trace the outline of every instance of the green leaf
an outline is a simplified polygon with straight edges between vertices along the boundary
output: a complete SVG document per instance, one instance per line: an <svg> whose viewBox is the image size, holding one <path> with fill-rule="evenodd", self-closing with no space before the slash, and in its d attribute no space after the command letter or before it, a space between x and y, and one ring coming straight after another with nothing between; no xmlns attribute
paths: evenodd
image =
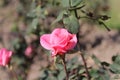
<svg viewBox="0 0 120 80"><path fill-rule="evenodd" d="M40 14L41 8L39 4L36 8L36 14L39 18L41 16L39 15L44 15L42 14Z"/></svg>
<svg viewBox="0 0 120 80"><path fill-rule="evenodd" d="M71 6L78 6L82 1L83 0L71 0Z"/></svg>
<svg viewBox="0 0 120 80"><path fill-rule="evenodd" d="M115 63L114 63L110 65L110 70L115 73L118 74L120 74L120 65Z"/></svg>
<svg viewBox="0 0 120 80"><path fill-rule="evenodd" d="M12 41L12 45L15 49L19 49L20 48L19 39L17 38Z"/></svg>
<svg viewBox="0 0 120 80"><path fill-rule="evenodd" d="M61 3L63 7L69 7L70 5L69 4L69 0L61 0Z"/></svg>
<svg viewBox="0 0 120 80"><path fill-rule="evenodd" d="M78 73L81 74L85 72L85 69L81 69L81 71L80 69Z"/></svg>
<svg viewBox="0 0 120 80"><path fill-rule="evenodd" d="M115 63L119 64L120 66L120 55L117 55L115 59Z"/></svg>
<svg viewBox="0 0 120 80"><path fill-rule="evenodd" d="M66 76L65 71L64 70L60 71L60 72L58 76L58 80L64 80L64 79Z"/></svg>
<svg viewBox="0 0 120 80"><path fill-rule="evenodd" d="M105 74L101 76L102 78L102 80L110 80L110 76L108 72L106 71L105 70Z"/></svg>
<svg viewBox="0 0 120 80"><path fill-rule="evenodd" d="M23 80L21 76L18 76L18 80Z"/></svg>
<svg viewBox="0 0 120 80"><path fill-rule="evenodd" d="M64 18L63 21L64 24L66 29L68 29L69 32L77 34L76 33L78 32L79 28L79 23L76 17L72 15L71 16Z"/></svg>
<svg viewBox="0 0 120 80"><path fill-rule="evenodd" d="M92 69L90 72L92 78L97 78L99 76L98 71L99 70Z"/></svg>
<svg viewBox="0 0 120 80"><path fill-rule="evenodd" d="M118 74L120 74L120 55L115 55L117 56L113 56L113 64L110 65L110 70L115 73Z"/></svg>
<svg viewBox="0 0 120 80"><path fill-rule="evenodd" d="M19 31L18 24L16 23L14 23L12 28L11 31L14 32L18 32Z"/></svg>
<svg viewBox="0 0 120 80"><path fill-rule="evenodd" d="M69 61L67 63L67 68L71 70L76 68L80 65L78 61L78 57L75 57L73 58Z"/></svg>
<svg viewBox="0 0 120 80"><path fill-rule="evenodd" d="M81 79L84 80L88 80L85 78Z"/></svg>
<svg viewBox="0 0 120 80"><path fill-rule="evenodd" d="M31 9L30 10L27 14L27 17L34 18L36 17L36 4L32 3L31 5Z"/></svg>
<svg viewBox="0 0 120 80"><path fill-rule="evenodd" d="M92 59L94 60L96 64L100 64L102 62L94 55L92 55Z"/></svg>
<svg viewBox="0 0 120 80"><path fill-rule="evenodd" d="M36 31L37 26L39 22L38 23L38 18L34 18L36 19L33 19L32 24L33 29L35 29Z"/></svg>
<svg viewBox="0 0 120 80"><path fill-rule="evenodd" d="M77 75L78 74L73 74L75 75L72 75L68 78L71 80L77 80L75 79Z"/></svg>
<svg viewBox="0 0 120 80"><path fill-rule="evenodd" d="M56 20L53 21L52 25L62 20L64 15L66 12L67 11L61 11L58 16Z"/></svg>
<svg viewBox="0 0 120 80"><path fill-rule="evenodd" d="M101 69L98 70L94 69L90 70L90 74L92 78L91 80L110 80L110 76L107 70L101 68Z"/></svg>

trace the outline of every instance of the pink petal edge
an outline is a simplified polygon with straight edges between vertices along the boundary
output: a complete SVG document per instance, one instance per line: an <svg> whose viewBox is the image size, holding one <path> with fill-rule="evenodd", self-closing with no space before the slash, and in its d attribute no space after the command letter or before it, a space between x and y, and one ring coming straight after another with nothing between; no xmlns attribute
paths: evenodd
<svg viewBox="0 0 120 80"><path fill-rule="evenodd" d="M51 50L50 38L50 34L45 34L40 37L40 42L42 46L43 47L48 50Z"/></svg>

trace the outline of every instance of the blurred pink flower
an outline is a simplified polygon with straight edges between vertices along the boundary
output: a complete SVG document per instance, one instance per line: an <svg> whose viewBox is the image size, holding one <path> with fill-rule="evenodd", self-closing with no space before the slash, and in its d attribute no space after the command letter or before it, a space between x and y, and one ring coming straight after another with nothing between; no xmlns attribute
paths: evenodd
<svg viewBox="0 0 120 80"><path fill-rule="evenodd" d="M0 66L6 66L9 62L12 55L12 51L8 51L7 49L3 48L1 49L0 50Z"/></svg>
<svg viewBox="0 0 120 80"><path fill-rule="evenodd" d="M29 57L32 55L33 50L32 46L28 46L25 51L25 55Z"/></svg>
<svg viewBox="0 0 120 80"><path fill-rule="evenodd" d="M70 50L74 48L77 42L77 39L76 34L72 34L67 31L66 29L62 28L56 28L56 30L55 28L51 34L45 34L40 37L40 42L43 47L48 50L52 51L52 56L61 55L65 54L68 50Z"/></svg>

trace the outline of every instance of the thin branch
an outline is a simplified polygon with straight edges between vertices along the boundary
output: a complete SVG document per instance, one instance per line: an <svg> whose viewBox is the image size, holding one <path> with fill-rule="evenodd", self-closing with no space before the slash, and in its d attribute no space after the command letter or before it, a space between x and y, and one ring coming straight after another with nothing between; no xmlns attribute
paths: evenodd
<svg viewBox="0 0 120 80"><path fill-rule="evenodd" d="M86 6L84 5L83 5L79 7L72 7L67 10L71 10L69 11L73 10L77 9L75 10L80 9Z"/></svg>
<svg viewBox="0 0 120 80"><path fill-rule="evenodd" d="M64 70L66 74L66 80L69 80L69 78L66 65L65 59L65 55L63 55L62 57L61 55L62 61L62 63L64 67Z"/></svg>
<svg viewBox="0 0 120 80"><path fill-rule="evenodd" d="M15 71L13 69L12 72L13 76L14 74L15 80L18 80L18 77Z"/></svg>
<svg viewBox="0 0 120 80"><path fill-rule="evenodd" d="M98 21L99 24L104 26L108 31L111 31L104 22L100 21Z"/></svg>
<svg viewBox="0 0 120 80"><path fill-rule="evenodd" d="M87 64L84 57L83 53L80 53L81 57L83 61L86 72L87 76L87 80L90 80L90 76L87 66ZM80 48L79 37L78 38L78 42L77 46L79 50L80 51L81 51ZM78 33L77 35L79 36Z"/></svg>
<svg viewBox="0 0 120 80"><path fill-rule="evenodd" d="M19 80L18 77L18 76L12 66L8 66L7 64L6 68L9 68L7 69L11 72L12 76L16 79L14 80Z"/></svg>
<svg viewBox="0 0 120 80"><path fill-rule="evenodd" d="M77 19L79 19L79 17L77 13L77 10L75 8L74 12Z"/></svg>

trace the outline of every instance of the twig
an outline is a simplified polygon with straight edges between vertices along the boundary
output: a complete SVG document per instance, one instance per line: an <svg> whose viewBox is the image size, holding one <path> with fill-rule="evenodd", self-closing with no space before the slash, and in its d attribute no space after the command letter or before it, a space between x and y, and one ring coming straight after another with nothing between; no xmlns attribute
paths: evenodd
<svg viewBox="0 0 120 80"><path fill-rule="evenodd" d="M19 80L17 75L15 71L12 66L8 66L8 64L6 67L10 72L12 75L13 77L14 75L15 80Z"/></svg>
<svg viewBox="0 0 120 80"><path fill-rule="evenodd" d="M104 22L100 21L98 21L99 24L104 26L108 31L111 31Z"/></svg>
<svg viewBox="0 0 120 80"><path fill-rule="evenodd" d="M18 80L18 77L15 71L13 70L12 69L12 73L15 78L15 80Z"/></svg>
<svg viewBox="0 0 120 80"><path fill-rule="evenodd" d="M83 53L80 54L83 61L86 72L87 76L87 80L90 80L90 76L87 66L87 64L84 57ZM81 51L80 48L79 37L76 38L78 38L78 42L77 46L79 50L80 51ZM78 34L77 34L78 36L80 35Z"/></svg>
<svg viewBox="0 0 120 80"><path fill-rule="evenodd" d="M79 7L71 7L67 9L69 10L72 11L70 10L75 10L76 9L77 10L82 8L86 6L84 5L83 5Z"/></svg>
<svg viewBox="0 0 120 80"><path fill-rule="evenodd" d="M66 80L69 80L69 78L66 65L65 59L65 55L63 55L61 56L62 60L62 63L64 67L64 70L66 74Z"/></svg>

